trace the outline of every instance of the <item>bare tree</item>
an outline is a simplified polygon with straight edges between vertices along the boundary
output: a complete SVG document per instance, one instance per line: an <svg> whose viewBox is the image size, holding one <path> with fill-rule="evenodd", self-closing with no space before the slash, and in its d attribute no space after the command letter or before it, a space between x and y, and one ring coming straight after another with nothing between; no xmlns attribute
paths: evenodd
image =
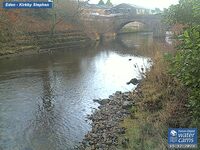
<svg viewBox="0 0 200 150"><path fill-rule="evenodd" d="M82 11L79 0L78 1L70 0L55 0L53 4L53 8L50 13L51 13L52 19L51 33L54 33L57 25L62 22L68 22L74 24L78 22L81 11Z"/></svg>

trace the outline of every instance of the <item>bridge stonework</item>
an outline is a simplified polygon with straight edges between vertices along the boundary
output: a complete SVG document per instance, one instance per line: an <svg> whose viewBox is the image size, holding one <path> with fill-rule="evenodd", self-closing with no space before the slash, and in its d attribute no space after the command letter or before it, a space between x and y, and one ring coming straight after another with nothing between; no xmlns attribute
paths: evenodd
<svg viewBox="0 0 200 150"><path fill-rule="evenodd" d="M122 15L106 15L102 16L98 15L94 16L84 17L85 25L92 31L97 33L102 36L107 35L115 35L127 24L131 22L140 22L144 24L149 30L153 32L154 36L157 37L164 36L165 34L165 27L161 22L161 16L159 15L130 15L124 14Z"/></svg>

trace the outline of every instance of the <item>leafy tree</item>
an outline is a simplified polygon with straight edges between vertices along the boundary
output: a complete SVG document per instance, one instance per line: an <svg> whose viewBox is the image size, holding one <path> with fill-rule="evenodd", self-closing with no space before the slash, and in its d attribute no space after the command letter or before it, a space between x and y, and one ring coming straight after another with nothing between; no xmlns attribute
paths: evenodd
<svg viewBox="0 0 200 150"><path fill-rule="evenodd" d="M191 26L191 25L198 24L200 23L200 5L199 0L180 0L179 4L175 5L172 5L168 8L170 9L165 10L163 14L164 22L171 25L177 23L179 23Z"/></svg>
<svg viewBox="0 0 200 150"><path fill-rule="evenodd" d="M200 16L200 4L199 0L194 0L193 3L193 13L194 19L196 24L200 24L200 18L199 20Z"/></svg>

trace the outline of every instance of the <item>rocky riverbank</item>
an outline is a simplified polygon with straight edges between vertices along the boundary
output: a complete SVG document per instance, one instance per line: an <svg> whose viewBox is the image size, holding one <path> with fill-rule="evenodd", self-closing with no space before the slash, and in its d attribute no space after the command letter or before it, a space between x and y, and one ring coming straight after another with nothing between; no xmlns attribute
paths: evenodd
<svg viewBox="0 0 200 150"><path fill-rule="evenodd" d="M123 93L118 91L112 95L107 99L103 99L95 100L93 101L100 104L99 109L98 109L91 115L87 117L91 120L92 120L92 129L87 135L86 134L84 139L81 143L79 148L77 149L84 150L97 150L95 149L104 150L113 150L117 149L118 144L124 144L129 141L127 140L129 139L125 139L120 142L118 137L122 134L124 134L126 129L119 126L119 123L125 118L129 116L130 114L129 109L134 105L134 101L131 97L131 92L127 92Z"/></svg>

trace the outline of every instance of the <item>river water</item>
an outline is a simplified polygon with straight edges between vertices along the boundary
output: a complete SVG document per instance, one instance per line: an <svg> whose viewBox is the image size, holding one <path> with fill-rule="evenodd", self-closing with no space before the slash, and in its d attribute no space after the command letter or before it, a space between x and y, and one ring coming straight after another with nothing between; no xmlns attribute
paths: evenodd
<svg viewBox="0 0 200 150"><path fill-rule="evenodd" d="M133 78L140 78L139 69L134 67L135 63L140 68L148 67L148 57L138 54L137 48L145 44L149 45L155 43L151 34L125 34L120 36L118 40L114 40L104 41L94 47L86 49L71 49L57 50L50 53L39 54L24 56L18 56L7 59L0 59L0 150L67 150L71 149L81 141L86 133L91 129L90 125L86 118L99 104L93 103L93 99L106 98L116 91L128 91L136 87L133 85L127 85L126 82Z"/></svg>

